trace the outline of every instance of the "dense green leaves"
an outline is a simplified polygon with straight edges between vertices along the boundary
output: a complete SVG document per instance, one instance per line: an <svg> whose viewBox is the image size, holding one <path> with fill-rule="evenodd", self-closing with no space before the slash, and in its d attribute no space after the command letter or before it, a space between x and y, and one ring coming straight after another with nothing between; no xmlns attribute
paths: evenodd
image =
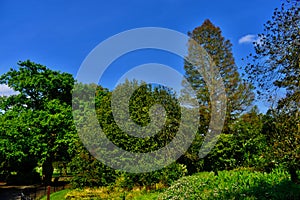
<svg viewBox="0 0 300 200"><path fill-rule="evenodd" d="M104 98L97 112L100 124L109 139L119 147L125 150L135 152L150 152L163 147L170 142L176 133L177 132L180 118L180 108L173 94L165 88L154 88L150 85L137 85L138 83L128 81L114 90L122 91L119 95L124 95L129 94L125 91L134 89L132 88L137 88L131 97L129 102L122 101L121 98L116 97L117 101L119 115L125 127L122 130L115 122L111 107L111 93L107 94ZM150 122L150 109L156 104L160 104L166 109L166 115L165 124L161 127L158 126L153 128L146 129L144 130L149 132L144 132L142 133L148 136L142 138L129 135L125 130L131 130L129 126L130 124L124 113L126 112L125 109L129 109L130 117L134 122L140 126L144 126L154 122Z"/></svg>
<svg viewBox="0 0 300 200"><path fill-rule="evenodd" d="M111 91L95 84L76 84L77 93L71 95L75 80L70 74L54 71L42 65L29 61L18 63L19 67L0 76L0 84L5 84L18 93L7 97L0 97L0 174L5 176L15 171L19 175L33 174L35 166L42 166L45 184L50 184L53 168L52 162L69 162L73 175L73 187L88 187L112 185L129 188L136 186L152 186L157 183L168 185L187 173L191 174L201 171L214 171L215 174L205 172L203 177L183 179L172 186L161 198L168 198L183 195L193 198L206 198L206 191L210 197L225 198L267 198L287 197L278 195L272 187L277 187L280 181L286 181L286 173L277 171L275 176L257 173L239 172L235 174L217 171L245 167L249 167L270 172L273 167L282 166L288 169L293 182L298 182L297 171L300 165L300 126L299 93L300 73L299 2L289 2L275 11L272 19L265 24L265 32L259 36L260 41L254 44L255 52L250 63L245 67L249 82L242 80L232 54L232 44L222 36L221 29L207 20L200 26L196 28L188 35L207 51L207 55L189 43L189 51L184 63L185 77L196 93L200 107L199 112L200 118L198 131L190 148L175 162L160 170L147 173L130 173L118 171L107 166L94 157L100 148L99 144L111 142L123 151L121 155L107 147L104 156L110 156L112 165L122 162L138 171L137 166L123 152L142 153L153 152L167 146L176 136L179 129L183 127L185 135L179 140L183 141L187 139L190 127L182 123L182 118L187 121L197 121L191 116L181 116L184 110L192 110L189 104L182 106L179 100L189 100L187 86L179 98L171 89L161 86L127 81ZM218 89L212 90L209 85L222 78L227 98L227 110L223 132L211 152L203 159L199 159L198 153L208 130L213 105L221 102L212 102L211 97L220 95ZM252 85L258 86L258 91L272 97L268 100L274 100L272 90L279 89L285 92L285 96L276 102L276 107L270 109L266 115L259 114L256 108L246 112L254 98ZM163 159L158 161L150 159L140 163L147 166L157 162L162 162L164 158L174 154L174 149L168 149L166 155L160 155ZM85 129L87 135L80 135L82 142L78 138L74 124L73 115L78 127ZM100 127L104 133L99 137L96 127ZM214 75L208 70L219 71L220 75ZM97 118L90 124L91 118L95 112ZM134 132L136 126L142 128L142 132ZM189 62L197 58L199 65ZM207 70L204 74L200 74L198 69ZM185 149L176 143L176 149ZM205 68L204 64L209 64L212 68ZM203 58L209 55L213 60ZM130 131L140 134L135 136ZM129 95L128 101L123 97ZM87 113L81 112L89 108ZM254 194L257 189L260 193ZM196 188L190 187L192 183ZM119 160L114 160L117 155ZM232 184L227 187L228 182Z"/></svg>
<svg viewBox="0 0 300 200"><path fill-rule="evenodd" d="M254 108L237 119L231 126L231 134L222 134L219 139L215 146L212 150L204 160L203 169L207 171L228 170L240 167L253 167L259 170L264 166L265 162L263 158L264 153L268 147L266 137L262 133L263 122L262 119L262 115L258 113L257 109L254 106Z"/></svg>
<svg viewBox="0 0 300 200"><path fill-rule="evenodd" d="M273 199L290 199L295 200L300 198L299 185L294 184L288 180L288 175L286 172L279 170L275 170L269 174L258 172L254 172L247 170L223 171L219 172L218 176L216 176L211 172L203 172L194 175L181 178L169 187L166 191L159 195L159 200L170 199L255 199L259 200L264 199L264 200Z"/></svg>
<svg viewBox="0 0 300 200"><path fill-rule="evenodd" d="M76 134L73 122L71 110L71 92L74 82L72 75L51 70L42 65L34 63L30 61L19 62L19 69L12 69L0 77L0 83L6 84L18 93L9 97L1 98L1 108L4 112L1 116L1 143L5 143L1 147L1 154L3 158L2 166L9 170L22 171L28 161L31 165L31 170L39 164L42 164L45 183L49 184L53 171L52 162L57 161L66 161L70 160L71 147L74 140L76 140ZM11 169L12 165L16 168Z"/></svg>
<svg viewBox="0 0 300 200"><path fill-rule="evenodd" d="M32 112L20 112L11 110L0 116L1 124L0 130L1 138L0 142L1 164L1 170L7 173L13 171L27 172L31 172L36 165L38 161L35 157L34 152L31 146L32 145L31 141L32 133L28 130L30 121L28 120Z"/></svg>
<svg viewBox="0 0 300 200"><path fill-rule="evenodd" d="M299 182L298 176L295 173L298 168L299 170L300 162L300 151L299 147L300 141L300 122L299 111L297 110L286 109L286 108L279 109L269 110L266 117L265 117L263 133L269 138L269 143L271 147L271 152L268 156L270 161L272 160L282 166L284 166L290 171L291 175L291 179L295 182Z"/></svg>
<svg viewBox="0 0 300 200"><path fill-rule="evenodd" d="M127 81L119 86L114 90L120 92L115 95L120 95L115 99L120 121L124 120L123 128L118 125L115 119L116 114L113 114L112 103L112 92L95 85L81 84L76 85L79 99L75 93L73 107L78 108L81 106L90 106L88 102L92 99L85 98L85 91L96 91L95 100L96 112L100 126L107 138L120 148L130 152L141 153L151 152L163 147L171 141L177 132L180 118L180 108L174 93L169 89L164 87L148 85L143 83ZM118 186L129 188L136 186L153 185L159 182L166 185L186 174L186 168L183 164L174 163L158 171L154 171L149 173L130 173L118 171L110 168L106 166L91 156L97 154L97 149L101 142L98 138L99 143L93 144L96 139L91 136L100 137L97 128L87 124L82 128L88 129L88 133L95 133L83 135L84 145L90 145L89 149L90 153L86 152L81 143L77 143L76 154L72 161L72 168L74 176L73 182L74 186L90 186L111 184L115 181ZM160 126L154 124L153 128L145 129L146 132L140 132L148 135L146 137L142 137L131 135L126 131L131 131L129 120L141 127L144 127L153 122L153 106L158 104L163 106L166 114L164 123ZM79 128L89 120L88 114L81 112L76 115L76 122ZM106 156L110 157L112 162L116 162L113 157L115 152L107 149ZM134 91L128 102L122 100L122 96L130 94L130 91ZM133 161L126 158L119 158L125 164L130 165ZM155 160L149 160L150 165ZM129 116L125 113L129 111ZM119 154L115 156L123 156Z"/></svg>

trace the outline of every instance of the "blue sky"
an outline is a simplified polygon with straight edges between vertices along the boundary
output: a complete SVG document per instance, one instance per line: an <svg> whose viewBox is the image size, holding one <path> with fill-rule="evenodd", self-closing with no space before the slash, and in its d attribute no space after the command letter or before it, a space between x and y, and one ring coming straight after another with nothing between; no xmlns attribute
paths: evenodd
<svg viewBox="0 0 300 200"><path fill-rule="evenodd" d="M0 25L1 29L0 46L0 74L5 73L11 67L15 67L18 60L29 60L46 65L52 69L70 73L75 76L81 64L90 51L107 38L125 30L141 27L163 27L186 33L201 25L205 19L209 19L222 30L224 37L233 43L233 52L237 66L245 64L240 60L254 50L250 42L256 39L255 35L263 31L263 24L271 18L274 8L279 7L282 1L278 0L254 0L250 1L236 0L177 0L158 0L146 1L136 0L118 1L114 0L106 1L97 0L87 1L54 0L36 1L29 0L25 1L0 0ZM169 65L175 65L180 71L183 63L179 59L167 59L169 55L157 56L159 52L144 51L130 55L121 59L113 64L111 68L105 75L101 84L106 87L112 88L125 69L120 66L125 64L132 67L135 65L150 62L162 62L170 60ZM2 93L8 92L6 86L1 86Z"/></svg>

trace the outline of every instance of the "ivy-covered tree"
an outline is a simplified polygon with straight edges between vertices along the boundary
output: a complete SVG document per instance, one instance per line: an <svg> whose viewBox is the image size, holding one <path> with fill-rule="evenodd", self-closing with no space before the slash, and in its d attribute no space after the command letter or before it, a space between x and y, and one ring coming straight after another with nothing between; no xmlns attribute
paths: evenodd
<svg viewBox="0 0 300 200"><path fill-rule="evenodd" d="M74 83L74 79L70 74L52 70L42 65L26 60L28 61L18 63L19 68L15 69L11 69L0 77L0 83L5 84L17 92L17 94L1 99L0 105L3 112L1 119L1 143L5 143L0 148L0 152L4 157L3 164L12 168L12 163L17 163L17 167L16 171L22 171L27 160L32 160L32 167L36 167L37 162L42 164L43 180L45 184L50 184L53 172L52 162L57 161L65 161L70 160L70 151L74 140L76 140L76 132L73 124L71 102L72 97L71 93Z"/></svg>
<svg viewBox="0 0 300 200"><path fill-rule="evenodd" d="M273 122L265 125L270 128L265 128L267 134L271 135L272 154L277 160L289 168L291 179L295 182L299 182L296 172L300 165L300 154L299 150L300 142L299 116L300 112L300 30L300 8L299 1L291 1L287 0L280 8L276 8L271 20L267 21L264 27L264 32L258 35L261 41L254 43L255 54L249 56L250 61L245 68L249 79L257 86L257 90L261 97L272 102L274 107L267 111ZM275 98L278 91L282 94Z"/></svg>

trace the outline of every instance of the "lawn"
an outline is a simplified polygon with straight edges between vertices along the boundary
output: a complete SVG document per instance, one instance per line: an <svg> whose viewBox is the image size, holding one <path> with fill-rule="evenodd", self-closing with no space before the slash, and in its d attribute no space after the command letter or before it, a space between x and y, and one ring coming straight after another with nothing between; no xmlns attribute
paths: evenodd
<svg viewBox="0 0 300 200"><path fill-rule="evenodd" d="M95 200L106 199L122 199L126 198L124 199L141 200L154 200L158 198L159 193L158 191L154 192L138 191L132 191L126 192L122 190L116 191L110 191L106 189L108 188L104 188L92 189L88 188L86 189L68 189L56 192L50 195L50 199L53 200L63 200L67 199L68 200L91 199ZM40 199L42 200L46 200L46 196Z"/></svg>
<svg viewBox="0 0 300 200"><path fill-rule="evenodd" d="M67 193L70 192L70 189L64 189L66 190L62 190L54 193L50 195L50 199L53 200L64 200ZM45 196L40 199L42 200L47 200L47 197Z"/></svg>

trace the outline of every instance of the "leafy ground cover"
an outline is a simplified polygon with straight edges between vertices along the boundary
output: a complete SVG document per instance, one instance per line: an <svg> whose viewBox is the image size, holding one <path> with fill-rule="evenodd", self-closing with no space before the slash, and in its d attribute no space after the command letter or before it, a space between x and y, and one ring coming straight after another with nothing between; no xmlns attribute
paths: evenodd
<svg viewBox="0 0 300 200"><path fill-rule="evenodd" d="M184 177L175 182L169 188L149 191L142 189L136 188L130 191L127 191L119 187L115 188L108 187L65 190L55 193L51 195L51 200L62 199L72 200L81 199L122 199L145 200L157 199L162 200L170 199L174 200L179 199L245 199L249 200L260 199L292 199L300 199L300 185L292 183L289 179L289 174L285 171L277 169L269 173L258 172L247 169L238 169L240 170L225 171L221 171L216 174L212 172L203 172L190 176Z"/></svg>
<svg viewBox="0 0 300 200"><path fill-rule="evenodd" d="M160 194L158 199L162 200L171 199L244 199L284 199L300 199L300 186L293 183L289 180L289 176L287 172L276 169L271 174L246 170L230 171L220 171L217 175L212 172L204 172L191 176L184 177L175 182L175 183L164 192Z"/></svg>

